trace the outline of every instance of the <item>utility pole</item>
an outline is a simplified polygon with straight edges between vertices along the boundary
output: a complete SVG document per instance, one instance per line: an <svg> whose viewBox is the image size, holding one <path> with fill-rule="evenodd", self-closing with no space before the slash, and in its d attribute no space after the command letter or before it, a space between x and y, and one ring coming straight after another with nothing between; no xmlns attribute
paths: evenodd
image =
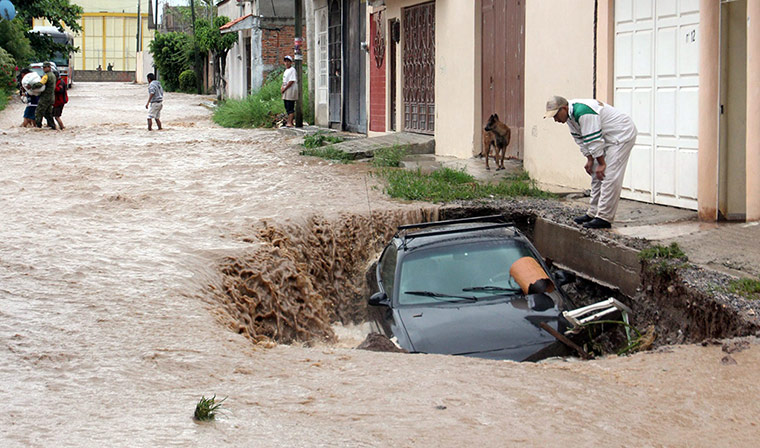
<svg viewBox="0 0 760 448"><path fill-rule="evenodd" d="M138 52L142 51L141 44L141 34L142 30L141 15L141 4L142 0L138 0L137 11L137 24L138 22L136 50Z"/></svg>
<svg viewBox="0 0 760 448"><path fill-rule="evenodd" d="M297 78L298 95L296 103L295 118L295 126L301 128L303 127L303 113L302 106L303 102L302 81L302 62L303 56L301 51L302 37L302 26L303 4L302 0L295 0L295 50L294 55Z"/></svg>
<svg viewBox="0 0 760 448"><path fill-rule="evenodd" d="M201 86L201 74L199 62L199 54L197 46L196 35L196 25L195 4L194 0L190 0L193 37L194 66L194 70L196 75L196 79L197 93L200 94L202 93Z"/></svg>

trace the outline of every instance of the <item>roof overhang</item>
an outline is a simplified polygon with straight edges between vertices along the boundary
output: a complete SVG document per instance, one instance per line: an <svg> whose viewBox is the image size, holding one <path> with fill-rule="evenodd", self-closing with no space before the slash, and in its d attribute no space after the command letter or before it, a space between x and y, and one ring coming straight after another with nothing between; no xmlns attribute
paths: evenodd
<svg viewBox="0 0 760 448"><path fill-rule="evenodd" d="M222 34L227 33L250 29L254 28L254 18L253 14L248 14L248 15L235 19L231 21L220 27L220 31Z"/></svg>

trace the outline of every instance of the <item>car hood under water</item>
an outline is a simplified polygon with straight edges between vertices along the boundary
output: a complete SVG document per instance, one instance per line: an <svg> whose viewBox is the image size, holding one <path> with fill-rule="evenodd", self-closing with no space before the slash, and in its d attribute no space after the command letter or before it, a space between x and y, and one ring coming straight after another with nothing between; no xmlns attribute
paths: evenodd
<svg viewBox="0 0 760 448"><path fill-rule="evenodd" d="M548 296L540 294L525 298L521 297L513 300L501 299L482 300L474 303L457 303L418 307L402 307L398 311L412 345L411 350L415 352L474 356L492 359L503 359L522 361L549 345L555 342L555 338L537 326L538 322L544 321L556 329L559 311Z"/></svg>

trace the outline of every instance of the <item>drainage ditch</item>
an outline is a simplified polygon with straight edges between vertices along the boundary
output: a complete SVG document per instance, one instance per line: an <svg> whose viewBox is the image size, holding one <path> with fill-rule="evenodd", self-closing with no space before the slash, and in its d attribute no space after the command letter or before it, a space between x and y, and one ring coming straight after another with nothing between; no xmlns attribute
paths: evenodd
<svg viewBox="0 0 760 448"><path fill-rule="evenodd" d="M501 213L506 214L554 265L578 273L578 281L563 288L577 307L612 297L632 308L631 324L643 331L648 329L653 339L648 346L698 342L706 340L755 334L759 327L751 320L746 318L734 304L722 301L708 290L690 285L688 269L654 269L638 260L635 250L628 247L589 239L577 229L543 219L535 213L484 207L433 207L414 210L373 212L371 216L346 214L334 219L314 216L297 223L280 224L261 222L252 241L258 243L247 255L224 259L220 266L224 292L220 295L223 319L231 329L257 342L270 341L286 344L338 343L337 326L355 326L367 322L372 308L366 304L371 292L367 277L374 275L372 265L399 225ZM595 340L596 348L607 353L624 343L621 330Z"/></svg>

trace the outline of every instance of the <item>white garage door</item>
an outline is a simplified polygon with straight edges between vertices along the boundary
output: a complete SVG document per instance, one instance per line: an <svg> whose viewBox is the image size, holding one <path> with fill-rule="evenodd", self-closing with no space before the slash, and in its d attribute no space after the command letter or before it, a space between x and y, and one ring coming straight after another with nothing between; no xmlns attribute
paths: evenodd
<svg viewBox="0 0 760 448"><path fill-rule="evenodd" d="M697 207L698 90L699 0L615 0L615 106L631 115L638 129L637 143L631 154L624 181L623 196L632 199L693 209Z"/></svg>

